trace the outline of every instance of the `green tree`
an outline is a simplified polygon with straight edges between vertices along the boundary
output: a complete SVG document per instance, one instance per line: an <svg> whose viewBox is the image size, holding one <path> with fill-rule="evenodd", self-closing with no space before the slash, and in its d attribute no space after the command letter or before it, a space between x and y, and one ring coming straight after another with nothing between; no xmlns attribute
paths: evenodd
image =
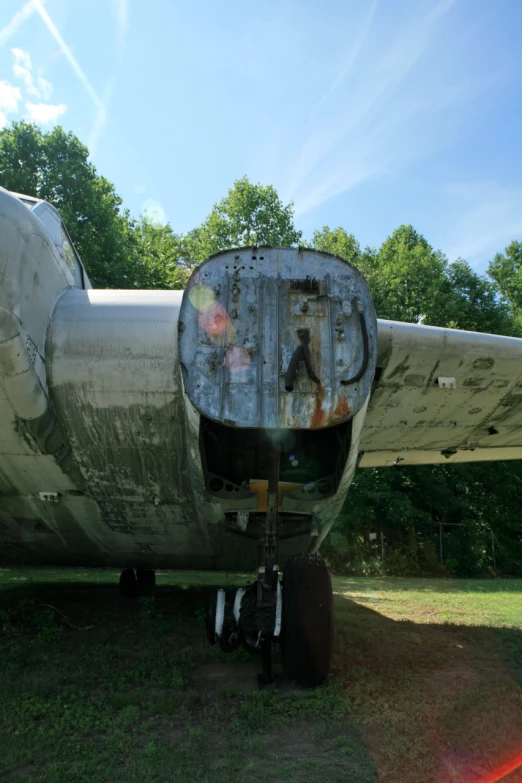
<svg viewBox="0 0 522 783"><path fill-rule="evenodd" d="M388 319L414 322L437 323L437 315L440 310L440 291L447 262L442 254L432 248L423 236L410 226L403 225L398 228L385 241L379 250L376 257L372 291L377 311L380 316Z"/></svg>
<svg viewBox="0 0 522 783"><path fill-rule="evenodd" d="M505 250L505 254L497 253L487 269L489 275L495 282L500 293L514 310L518 311L522 309L522 242L518 241L513 241Z"/></svg>
<svg viewBox="0 0 522 783"><path fill-rule="evenodd" d="M95 167L88 160L88 149L71 133L67 133L59 126L44 134L36 125L20 122L0 131L0 184L7 189L46 200L58 209L95 287L140 287L139 253L132 220L127 212L122 210L122 200L115 192L112 184L105 178L97 174Z"/></svg>
<svg viewBox="0 0 522 783"><path fill-rule="evenodd" d="M311 246L316 249L336 255L348 261L354 265L359 266L361 262L361 252L360 245L353 234L349 234L341 226L331 230L328 226L324 226L319 230L315 230L312 237Z"/></svg>
<svg viewBox="0 0 522 783"><path fill-rule="evenodd" d="M368 247L361 251L360 245L353 234L349 234L342 226L331 230L327 225L319 230L315 230L312 237L311 246L318 250L339 256L359 268L369 285L375 298L378 287L377 255L375 249Z"/></svg>
<svg viewBox="0 0 522 783"><path fill-rule="evenodd" d="M211 254L231 248L252 245L294 246L300 242L302 232L296 230L293 223L293 203L283 204L274 187L251 183L246 176L235 182L225 198L215 205L202 225L191 232L187 238L187 245L192 263L201 263Z"/></svg>
<svg viewBox="0 0 522 783"><path fill-rule="evenodd" d="M139 251L140 287L148 289L184 289L191 270L191 265L188 259L189 254L186 239L181 235L175 234L169 225L160 225L152 223L145 218L136 224L135 231Z"/></svg>
<svg viewBox="0 0 522 783"><path fill-rule="evenodd" d="M495 285L485 277L478 274L462 258L447 266L437 301L437 310L431 313L431 323L458 329L508 335L518 334L517 326L511 317L508 306L498 297Z"/></svg>

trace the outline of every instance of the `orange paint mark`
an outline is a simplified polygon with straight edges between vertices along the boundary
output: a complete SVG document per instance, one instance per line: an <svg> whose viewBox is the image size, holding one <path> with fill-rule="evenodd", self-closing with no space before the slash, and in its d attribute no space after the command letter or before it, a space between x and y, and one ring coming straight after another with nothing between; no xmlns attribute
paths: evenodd
<svg viewBox="0 0 522 783"><path fill-rule="evenodd" d="M351 411L351 407L349 403L346 399L342 391L339 396L338 403L334 411L334 418L337 419L345 418L349 417Z"/></svg>
<svg viewBox="0 0 522 783"><path fill-rule="evenodd" d="M310 424L312 428L324 426L325 418L325 412L322 406L324 400L325 392L325 388L321 383L318 387L318 392L315 397L314 404L314 412L311 419Z"/></svg>
<svg viewBox="0 0 522 783"><path fill-rule="evenodd" d="M482 778L475 783L499 783L504 778L521 767L522 767L522 754L519 754L509 762L502 764L492 773L486 777Z"/></svg>

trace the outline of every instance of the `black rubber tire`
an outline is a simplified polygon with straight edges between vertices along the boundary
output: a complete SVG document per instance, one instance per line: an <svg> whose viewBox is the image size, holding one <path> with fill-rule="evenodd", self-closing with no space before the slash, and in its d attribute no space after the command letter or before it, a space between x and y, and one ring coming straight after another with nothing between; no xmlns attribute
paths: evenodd
<svg viewBox="0 0 522 783"><path fill-rule="evenodd" d="M122 570L119 581L119 587L120 595L125 598L131 598L137 596L137 585L135 571L129 568Z"/></svg>
<svg viewBox="0 0 522 783"><path fill-rule="evenodd" d="M151 569L137 569L136 575L137 589L137 595L141 597L150 597L155 595L156 582L155 571Z"/></svg>
<svg viewBox="0 0 522 783"><path fill-rule="evenodd" d="M303 687L317 687L324 682L329 672L332 658L334 631L333 598L330 574L324 561L319 555L306 553L295 556L288 561L283 572L283 632L281 640L283 670L288 679Z"/></svg>

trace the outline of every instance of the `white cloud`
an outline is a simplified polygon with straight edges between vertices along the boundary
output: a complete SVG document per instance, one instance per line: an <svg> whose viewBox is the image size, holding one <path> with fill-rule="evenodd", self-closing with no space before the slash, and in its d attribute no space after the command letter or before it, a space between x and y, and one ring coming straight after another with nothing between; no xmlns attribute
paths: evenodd
<svg viewBox="0 0 522 783"><path fill-rule="evenodd" d="M26 89L32 95L34 88L34 83L33 77L30 71L26 68L16 63L13 66L13 72L15 76L23 81Z"/></svg>
<svg viewBox="0 0 522 783"><path fill-rule="evenodd" d="M38 74L34 77L32 63L30 55L27 51L13 47L12 51L14 58L13 72L16 77L22 80L28 95L38 99L49 100L52 93L52 87L51 83Z"/></svg>
<svg viewBox="0 0 522 783"><path fill-rule="evenodd" d="M8 119L5 113L1 111L0 112L0 129L4 128L8 123Z"/></svg>
<svg viewBox="0 0 522 783"><path fill-rule="evenodd" d="M109 108L116 86L116 75L114 72L106 83L103 91L102 104L98 109L97 113L92 126L88 142L88 146L91 152L95 151L104 128L107 121ZM128 19L128 0L113 0L112 8L116 23L116 43L115 47L117 62L121 61L123 55Z"/></svg>
<svg viewBox="0 0 522 783"><path fill-rule="evenodd" d="M33 0L29 0L12 18L9 23L0 30L0 46L2 46L17 30L23 23L33 12L35 8Z"/></svg>
<svg viewBox="0 0 522 783"><path fill-rule="evenodd" d="M45 125L56 121L66 110L66 104L53 104L47 103L52 93L52 84L39 74L34 75L32 61L29 52L14 47L12 51L14 59L13 70L14 76L22 81L22 88L13 85L6 81L0 82L0 108L1 114L0 119L4 126L7 122L7 114L17 113L22 94L25 107L25 118L31 121Z"/></svg>
<svg viewBox="0 0 522 783"><path fill-rule="evenodd" d="M116 20L116 48L118 59L120 59L123 53L128 21L128 0L113 0L113 10Z"/></svg>
<svg viewBox="0 0 522 783"><path fill-rule="evenodd" d="M24 50L16 48L11 49L15 59L15 64L22 67L27 70L31 71L32 67L32 63L31 58L28 52Z"/></svg>
<svg viewBox="0 0 522 783"><path fill-rule="evenodd" d="M440 0L432 4L413 4L411 12L405 17L396 17L397 29L384 29L385 9L382 17L376 13L377 6L374 1L358 25L354 23L346 38L347 57L314 107L302 131L298 130L295 158L282 197L294 200L297 215L307 212L330 198L367 180L399 170L419 157L432 154L448 143L457 123L479 88L472 89L473 78L468 67L454 61L447 50L444 59L440 55L441 44L447 48L447 38L451 29L445 20L457 0Z"/></svg>
<svg viewBox="0 0 522 783"><path fill-rule="evenodd" d="M17 111L21 96L20 88L12 85L3 79L0 83L0 110L6 113L12 113Z"/></svg>
<svg viewBox="0 0 522 783"><path fill-rule="evenodd" d="M97 112L92 126L88 141L88 147L91 153L95 151L105 125L107 120L108 110L115 86L115 80L113 76L105 86L103 94L102 103Z"/></svg>
<svg viewBox="0 0 522 783"><path fill-rule="evenodd" d="M66 110L67 108L65 104L57 104L35 103L27 102L25 105L28 119L41 124L49 124L56 121Z"/></svg>
<svg viewBox="0 0 522 783"><path fill-rule="evenodd" d="M36 82L37 80L37 86L39 94L44 100L49 100L51 96L52 92L52 84L47 80L40 76L38 76Z"/></svg>
<svg viewBox="0 0 522 783"><path fill-rule="evenodd" d="M444 236L443 241L450 261L460 257L482 269L496 253L502 251L511 241L522 237L522 187L504 187L495 182L478 181L451 185L445 190L445 200L452 217L451 223Z"/></svg>

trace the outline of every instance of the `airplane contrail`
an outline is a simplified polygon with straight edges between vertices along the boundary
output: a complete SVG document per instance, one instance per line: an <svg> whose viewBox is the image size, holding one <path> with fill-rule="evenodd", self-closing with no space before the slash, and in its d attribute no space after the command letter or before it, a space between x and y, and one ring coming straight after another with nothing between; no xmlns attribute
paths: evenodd
<svg viewBox="0 0 522 783"><path fill-rule="evenodd" d="M107 121L109 106L112 100L116 84L116 74L114 71L104 87L102 98L102 105L98 110L92 126L88 141L88 146L91 152L95 151L105 125ZM116 20L116 42L115 49L117 62L120 63L123 56L126 33L128 21L128 0L113 0L113 9Z"/></svg>
<svg viewBox="0 0 522 783"><path fill-rule="evenodd" d="M34 12L35 8L34 0L29 0L22 8L17 11L9 23L5 27L0 30L0 46L2 46L16 31L23 22Z"/></svg>
<svg viewBox="0 0 522 783"><path fill-rule="evenodd" d="M51 34L55 39L59 45L77 76L91 98L93 102L100 111L104 111L104 104L92 86L84 72L66 43L40 0L31 0L35 10L37 11Z"/></svg>

